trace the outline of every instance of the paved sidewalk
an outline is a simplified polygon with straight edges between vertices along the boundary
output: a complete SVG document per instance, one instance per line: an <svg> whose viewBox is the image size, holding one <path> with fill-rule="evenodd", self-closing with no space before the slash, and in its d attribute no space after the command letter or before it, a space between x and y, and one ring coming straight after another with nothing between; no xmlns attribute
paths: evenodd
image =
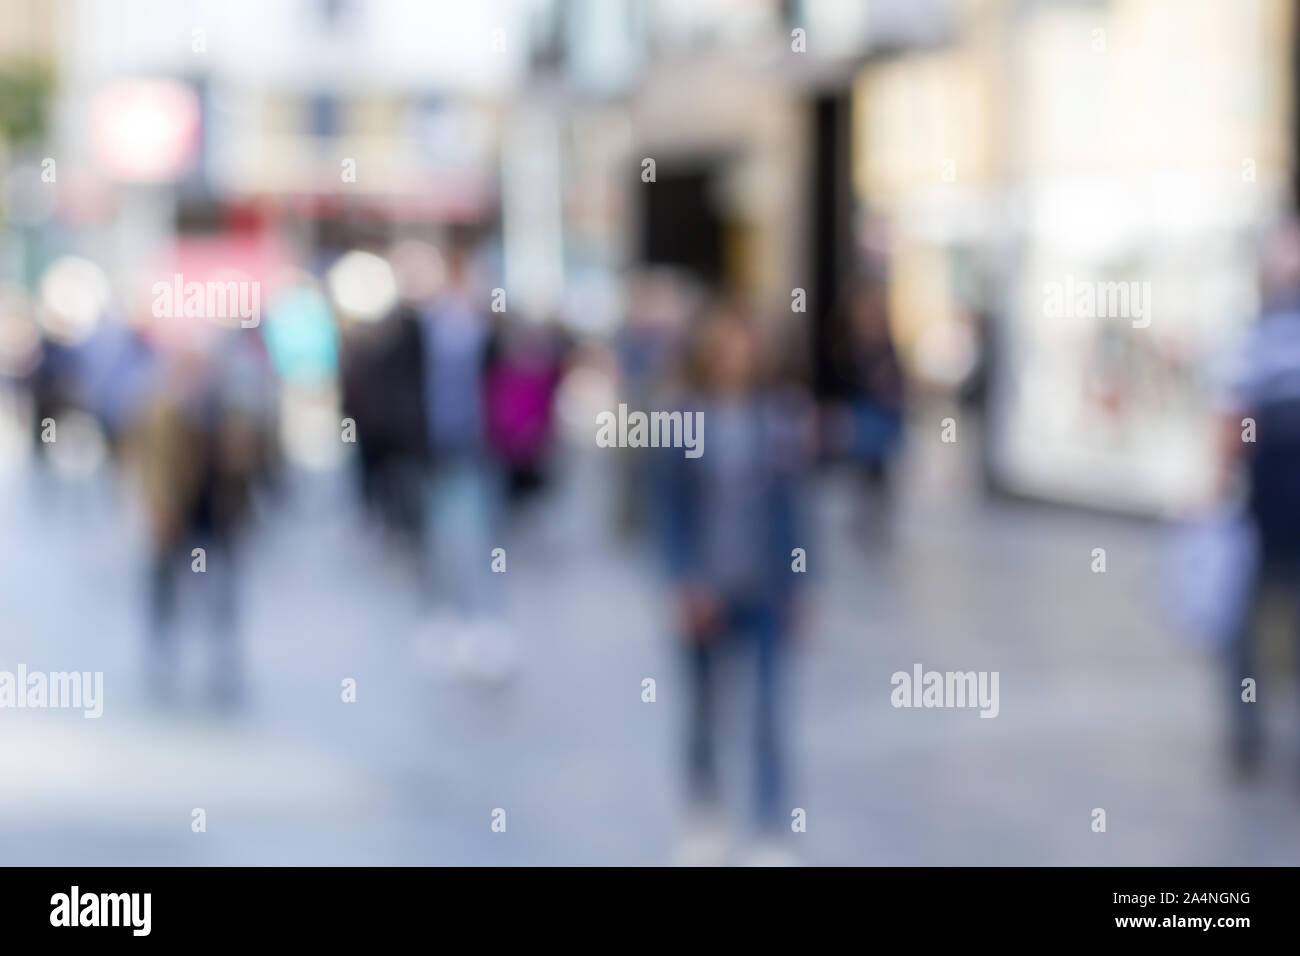
<svg viewBox="0 0 1300 956"><path fill-rule="evenodd" d="M502 688L446 679L419 649L420 614L410 571L363 532L338 485L323 480L266 523L245 567L244 643L252 692L246 709L223 717L196 700L166 710L148 702L142 679L141 546L133 517L108 488L69 499L38 483L8 490L0 507L0 567L5 609L0 666L106 671L105 715L97 722L69 712L0 712L0 862L28 864L191 863L662 863L670 860L680 825L678 744L683 696L653 569L635 548L615 548L604 533L610 490L599 460L575 464L572 476L511 540L503 589L522 655L517 676ZM924 864L1291 864L1300 854L1300 775L1280 758L1260 784L1244 788L1224 779L1210 664L1173 640L1152 607L1150 588L1164 536L1156 525L1008 502L989 503L943 478L910 482L891 538L865 547L853 538L849 494L833 476L820 484L820 532L808 558L818 586L794 679L791 729L797 761L793 804L807 810L808 829L790 844L809 863ZM986 721L971 710L893 709L889 675L919 662L927 669L1000 671L1000 714ZM732 761L725 777L738 819L746 808L744 761ZM1269 702L1270 716L1290 731L1290 701ZM1091 574L1090 552L1107 547L1109 571ZM340 681L357 680L357 703L340 702ZM656 678L658 702L641 702L642 678ZM190 832L193 807L206 809L207 833ZM1089 829L1095 806L1107 809L1107 833ZM491 812L507 810L507 833L491 833ZM204 646L197 632L187 640L198 666ZM743 727L736 724L732 750L745 757Z"/></svg>

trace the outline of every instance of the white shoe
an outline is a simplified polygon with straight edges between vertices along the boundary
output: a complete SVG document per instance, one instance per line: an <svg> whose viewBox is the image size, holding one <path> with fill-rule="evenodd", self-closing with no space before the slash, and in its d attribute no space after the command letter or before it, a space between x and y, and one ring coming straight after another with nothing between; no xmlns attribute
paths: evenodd
<svg viewBox="0 0 1300 956"><path fill-rule="evenodd" d="M686 832L673 856L673 865L685 867L719 867L725 865L727 853L727 837L725 828L719 818L714 814L698 814L688 823Z"/></svg>
<svg viewBox="0 0 1300 956"><path fill-rule="evenodd" d="M802 865L794 853L771 840L761 840L751 847L743 860L742 865L752 867L794 867Z"/></svg>

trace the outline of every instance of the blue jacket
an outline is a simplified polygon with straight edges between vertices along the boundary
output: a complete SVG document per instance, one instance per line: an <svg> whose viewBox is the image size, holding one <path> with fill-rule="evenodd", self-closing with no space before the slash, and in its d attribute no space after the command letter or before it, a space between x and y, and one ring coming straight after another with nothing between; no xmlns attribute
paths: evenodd
<svg viewBox="0 0 1300 956"><path fill-rule="evenodd" d="M762 552L758 562L758 584L751 595L723 595L729 598L747 598L765 603L784 604L807 575L792 570L794 548L811 555L810 524L805 518L803 496L811 454L805 443L808 406L801 395L776 393L757 396L750 405L757 434L753 479L758 482L751 514ZM681 449L665 448L652 450L661 548L668 575L674 584L712 584L713 574L705 544L712 501L707 478L709 402L691 395L677 404L684 411L703 411L705 424L703 452L699 458L685 458Z"/></svg>

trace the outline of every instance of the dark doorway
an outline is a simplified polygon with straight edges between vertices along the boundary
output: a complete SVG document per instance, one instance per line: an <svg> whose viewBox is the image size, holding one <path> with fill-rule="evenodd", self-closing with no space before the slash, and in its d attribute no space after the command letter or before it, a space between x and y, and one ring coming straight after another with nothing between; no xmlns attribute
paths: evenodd
<svg viewBox="0 0 1300 956"><path fill-rule="evenodd" d="M642 184L643 206L643 258L648 264L681 266L693 272L701 280L715 286L724 280L723 223L713 200L715 166L703 163L688 167L656 168L656 182Z"/></svg>

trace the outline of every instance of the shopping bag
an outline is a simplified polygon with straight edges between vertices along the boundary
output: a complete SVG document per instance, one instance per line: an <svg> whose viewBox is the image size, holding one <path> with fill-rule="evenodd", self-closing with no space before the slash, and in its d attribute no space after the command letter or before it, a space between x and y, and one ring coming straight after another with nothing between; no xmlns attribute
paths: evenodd
<svg viewBox="0 0 1300 956"><path fill-rule="evenodd" d="M1206 651L1221 649L1241 628L1252 599L1258 567L1258 542L1254 524L1241 508L1225 507L1177 526L1171 536L1163 566L1163 604L1180 638Z"/></svg>

